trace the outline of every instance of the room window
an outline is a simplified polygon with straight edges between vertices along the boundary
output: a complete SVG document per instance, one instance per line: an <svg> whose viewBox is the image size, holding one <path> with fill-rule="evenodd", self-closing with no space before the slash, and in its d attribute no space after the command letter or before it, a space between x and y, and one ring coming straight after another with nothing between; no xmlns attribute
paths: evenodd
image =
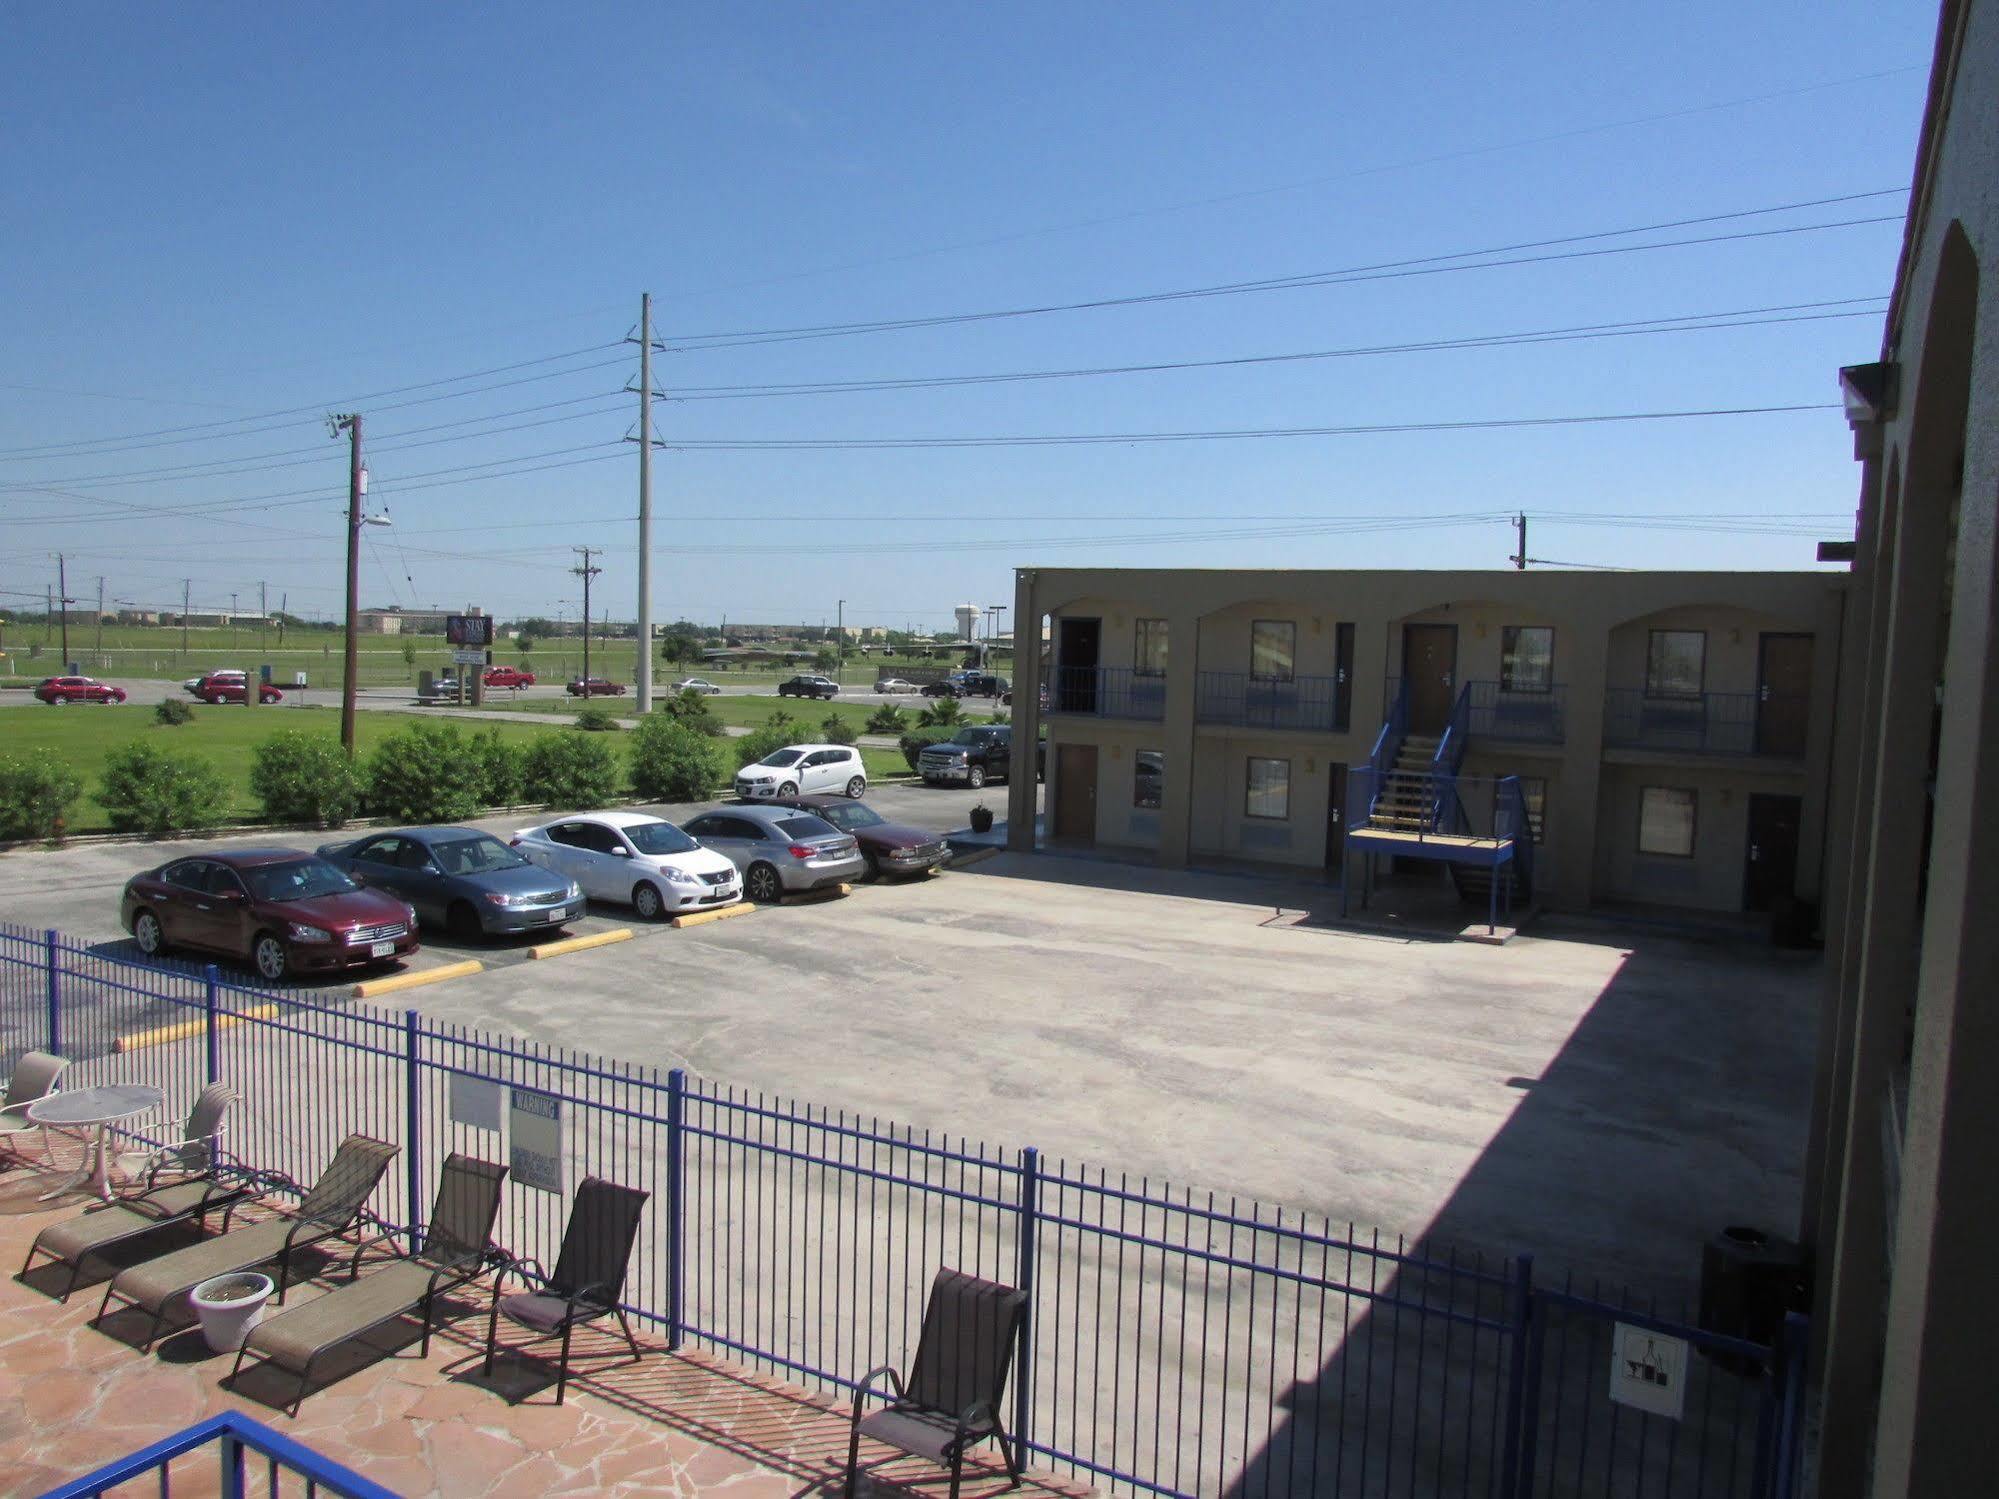
<svg viewBox="0 0 1999 1499"><path fill-rule="evenodd" d="M1245 813L1247 817L1274 820L1288 820L1290 760L1253 757L1248 760L1247 787Z"/></svg>
<svg viewBox="0 0 1999 1499"><path fill-rule="evenodd" d="M1637 851L1644 854L1691 859L1695 851L1696 793L1692 789L1664 787L1646 787L1642 789Z"/></svg>
<svg viewBox="0 0 1999 1499"><path fill-rule="evenodd" d="M1705 631L1656 630L1650 632L1647 658L1646 695L1652 697L1698 698L1704 688Z"/></svg>
<svg viewBox="0 0 1999 1499"><path fill-rule="evenodd" d="M1134 670L1138 676L1164 676L1167 667L1168 621L1164 619L1138 619L1136 623Z"/></svg>
<svg viewBox="0 0 1999 1499"><path fill-rule="evenodd" d="M1544 842L1544 820L1547 782L1545 777L1519 776L1518 780L1526 810L1530 841L1537 846Z"/></svg>
<svg viewBox="0 0 1999 1499"><path fill-rule="evenodd" d="M1252 622L1251 647L1251 677L1261 680L1288 681L1294 678L1296 631L1296 622L1259 620Z"/></svg>
<svg viewBox="0 0 1999 1499"><path fill-rule="evenodd" d="M1501 689L1513 692L1549 692L1553 685L1553 667L1554 629L1547 627L1505 626L1502 633Z"/></svg>
<svg viewBox="0 0 1999 1499"><path fill-rule="evenodd" d="M1136 752L1134 764L1134 808L1155 809L1161 807L1163 798L1164 760L1163 752L1154 750L1141 750Z"/></svg>

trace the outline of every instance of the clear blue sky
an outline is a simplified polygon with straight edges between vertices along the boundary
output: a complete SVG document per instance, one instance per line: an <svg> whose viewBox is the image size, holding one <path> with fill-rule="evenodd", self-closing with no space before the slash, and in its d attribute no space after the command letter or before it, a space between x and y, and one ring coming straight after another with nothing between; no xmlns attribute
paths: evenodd
<svg viewBox="0 0 1999 1499"><path fill-rule="evenodd" d="M1444 255L1907 186L1936 14L1930 3L1696 3L1677 6L752 5L15 8L0 164L0 602L35 607L64 549L74 594L150 602L253 603L260 579L302 614L338 609L345 459L314 413L353 405L367 414L372 494L397 524L368 534L363 599L575 615L572 543L605 547L600 598L631 615L635 544L634 353L616 346L654 293L663 389L971 375L1318 352L1882 296L1900 236L1892 222L1654 251L808 340L686 348L689 335L911 318L1143 294ZM1329 525L1528 511L1535 556L1620 566L1808 566L1813 534L1840 534L1857 479L1836 410L1637 423L1087 446L661 451L655 464L658 617L830 620L943 627L958 601L1008 602L1015 564L1500 566L1512 547L1505 523L1334 533ZM1020 436L1390 425L1835 402L1835 368L1878 349L1878 299L1814 322L1044 381L661 402L656 423L667 442ZM1901 194L1551 249L1556 252L1900 213ZM1779 533L1584 525L1557 515L1778 518ZM485 379L425 384L540 359Z"/></svg>

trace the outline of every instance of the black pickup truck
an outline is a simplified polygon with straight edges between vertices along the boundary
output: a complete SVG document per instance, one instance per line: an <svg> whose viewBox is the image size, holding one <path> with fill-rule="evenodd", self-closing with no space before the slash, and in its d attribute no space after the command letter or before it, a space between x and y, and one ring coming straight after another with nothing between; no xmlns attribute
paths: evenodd
<svg viewBox="0 0 1999 1499"><path fill-rule="evenodd" d="M955 784L978 788L990 780L1006 780L1009 776L1011 753L1011 727L1006 725L970 725L959 729L951 741L927 746L919 754L918 769L926 784ZM1036 761L1037 779L1042 772L1045 748L1038 743Z"/></svg>

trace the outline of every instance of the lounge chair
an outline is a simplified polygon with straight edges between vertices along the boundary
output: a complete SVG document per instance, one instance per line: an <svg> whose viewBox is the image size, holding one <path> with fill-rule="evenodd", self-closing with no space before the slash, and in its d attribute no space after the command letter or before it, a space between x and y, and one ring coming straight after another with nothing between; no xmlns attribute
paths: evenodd
<svg viewBox="0 0 1999 1499"><path fill-rule="evenodd" d="M554 1271L546 1274L532 1261L509 1261L496 1277L483 1372L492 1373L500 1316L530 1332L531 1340L559 1336L562 1342L557 1383L557 1405L564 1403L573 1327L611 1314L617 1317L635 1363L641 1356L620 1301L620 1297L641 1214L650 1193L589 1177L578 1187ZM502 1295L502 1281L508 1269L514 1270L529 1289L512 1295Z"/></svg>
<svg viewBox="0 0 1999 1499"><path fill-rule="evenodd" d="M40 1131L43 1159L52 1164L53 1157L49 1147L46 1127L32 1122L26 1116L27 1108L55 1091L56 1083L69 1065L69 1059L48 1052L27 1051L17 1060L9 1082L4 1103L0 1105L0 1137L17 1157L24 1159L20 1138L31 1131Z"/></svg>
<svg viewBox="0 0 1999 1499"><path fill-rule="evenodd" d="M948 1467L952 1499L959 1494L963 1458L967 1448L989 1436L997 1438L1013 1487L1020 1483L1023 1461L1004 1431L999 1409L1026 1308L1026 1292L944 1268L933 1279L918 1347L906 1386L894 1368L885 1364L864 1375L855 1390L845 1491L848 1499L855 1493L862 1436ZM885 1407L864 1415L871 1386L885 1376L896 1393Z"/></svg>
<svg viewBox="0 0 1999 1499"><path fill-rule="evenodd" d="M454 1152L444 1163L433 1209L419 1250L304 1304L282 1312L253 1328L239 1353L230 1377L233 1384L247 1355L255 1355L298 1376L298 1386L289 1410L295 1416L309 1387L315 1361L336 1346L414 1312L422 1313L421 1357L428 1355L436 1298L478 1276L488 1264L498 1262L490 1241L508 1168Z"/></svg>
<svg viewBox="0 0 1999 1499"><path fill-rule="evenodd" d="M38 1255L71 1266L71 1276L59 1299L66 1301L80 1280L87 1259L121 1243L172 1224L206 1220L211 1213L221 1209L225 1232L233 1209L252 1191L247 1174L222 1167L219 1144L225 1115L238 1095L224 1084L210 1084L197 1099L179 1140L155 1145L146 1155L147 1163L140 1174L143 1190L46 1228L37 1236L21 1269L24 1277Z"/></svg>
<svg viewBox="0 0 1999 1499"><path fill-rule="evenodd" d="M277 1301L282 1305L295 1253L301 1249L349 1234L363 1221L363 1208L399 1147L355 1133L343 1142L334 1158L295 1210L248 1227L235 1230L122 1270L108 1286L96 1320L102 1322L114 1297L152 1314L152 1327L140 1347L144 1352L158 1336L170 1306L202 1282L216 1276L254 1269L274 1260ZM284 1185L283 1177L259 1178L261 1188Z"/></svg>

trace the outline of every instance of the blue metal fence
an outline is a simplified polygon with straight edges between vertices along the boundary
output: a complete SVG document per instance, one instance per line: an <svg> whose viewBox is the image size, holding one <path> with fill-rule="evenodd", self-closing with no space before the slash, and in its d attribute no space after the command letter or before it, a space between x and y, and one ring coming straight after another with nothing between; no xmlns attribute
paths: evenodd
<svg viewBox="0 0 1999 1499"><path fill-rule="evenodd" d="M1743 755L1778 753L1789 756L1798 753L1790 727L1778 737L1784 742L1767 748L1761 741L1760 727L1763 712L1770 711L1778 722L1789 727L1803 720L1804 700L1784 697L1764 698L1758 694L1707 692L1684 696L1655 696L1639 688L1611 688L1606 691L1603 739L1606 746L1704 754Z"/></svg>
<svg viewBox="0 0 1999 1499"><path fill-rule="evenodd" d="M1467 682L1464 692L1468 710L1467 729L1471 738L1519 743L1560 744L1565 736L1566 687L1557 683L1538 691L1509 689L1493 679Z"/></svg>
<svg viewBox="0 0 1999 1499"><path fill-rule="evenodd" d="M514 1252L552 1264L572 1185L592 1173L651 1192L627 1288L628 1308L676 1347L694 1344L821 1389L848 1390L860 1371L913 1353L930 1276L942 1264L1017 1283L1030 1291L1030 1318L1015 1369L1014 1426L1040 1464L1111 1488L1173 1495L1346 1493L1508 1496L1607 1492L1603 1482L1630 1471L1658 1494L1783 1499L1781 1460L1725 1467L1707 1434L1635 1458L1621 1447L1570 1449L1604 1399L1598 1381L1550 1382L1586 1329L1576 1306L1540 1320L1530 1262L1369 1234L1323 1217L866 1117L304 991L239 988L213 968L145 963L46 934L0 925L0 1061L60 1039L76 1085L114 1078L160 1085L174 1110L214 1077L240 1091L227 1145L248 1163L310 1181L348 1131L361 1130L403 1147L375 1207L410 1228L448 1151L514 1160L498 1236ZM1764 1349L1751 1376L1715 1375L1701 1425L1775 1423L1800 1367ZM524 1117L557 1134L551 1179L523 1167ZM1557 1483L1533 1464L1562 1453Z"/></svg>
<svg viewBox="0 0 1999 1499"><path fill-rule="evenodd" d="M1129 668L1052 666L1045 669L1044 688L1047 695L1047 711L1052 714L1071 714L1156 722L1163 720L1167 682L1163 674L1141 673Z"/></svg>
<svg viewBox="0 0 1999 1499"><path fill-rule="evenodd" d="M126 1484L149 1479L148 1487L164 1499L170 1499L176 1477L187 1482L195 1494L221 1494L226 1499L241 1499L250 1492L253 1478L271 1495L294 1492L301 1483L308 1495L320 1492L338 1499L397 1499L393 1492L332 1461L266 1425L237 1413L226 1411L45 1493L41 1499L93 1499ZM174 1469L177 1460L201 1454L213 1446L214 1465L199 1461Z"/></svg>
<svg viewBox="0 0 1999 1499"><path fill-rule="evenodd" d="M1330 732L1345 729L1346 700L1341 681L1337 676L1304 676L1279 680L1238 672L1201 671L1197 675L1196 715L1199 722L1257 728Z"/></svg>

